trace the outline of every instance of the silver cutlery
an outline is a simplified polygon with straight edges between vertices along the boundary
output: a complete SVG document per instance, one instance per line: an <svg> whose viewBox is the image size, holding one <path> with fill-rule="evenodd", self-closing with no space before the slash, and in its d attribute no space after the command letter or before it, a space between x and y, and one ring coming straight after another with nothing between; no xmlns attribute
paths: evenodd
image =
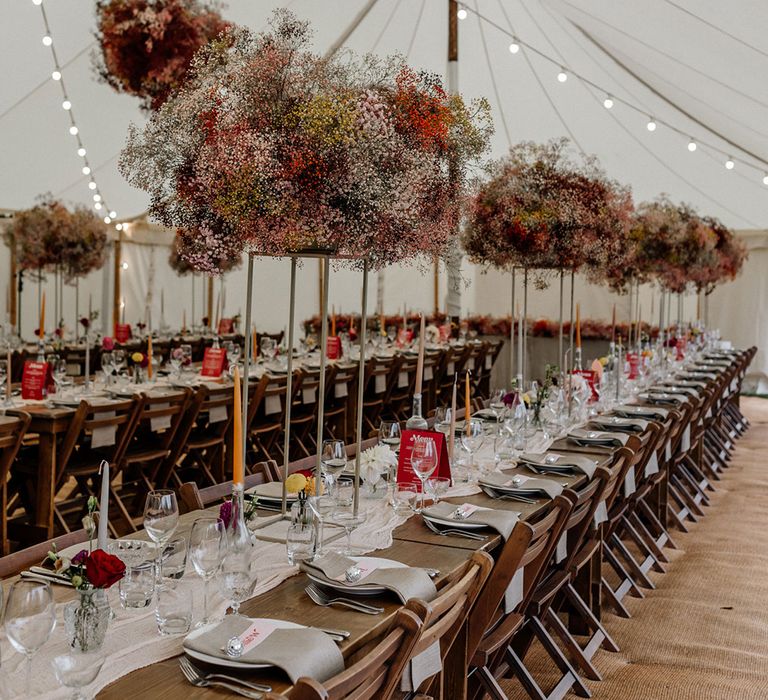
<svg viewBox="0 0 768 700"><path fill-rule="evenodd" d="M181 670L188 682L197 687L220 687L228 690L237 695L255 700L262 700L264 696L263 692L259 692L248 689L241 685L235 685L231 683L222 681L207 680L191 671L184 665L180 664Z"/></svg>
<svg viewBox="0 0 768 700"><path fill-rule="evenodd" d="M490 488L481 486L481 487L486 494L492 498L502 500L511 500L531 504L536 504L537 499L519 494L515 493L502 492L496 491Z"/></svg>
<svg viewBox="0 0 768 700"><path fill-rule="evenodd" d="M317 604L323 607L328 607L335 604L344 606L359 612L376 615L384 612L384 608L371 605L353 599L338 596L336 597L331 597L314 584L310 584L304 589L308 596Z"/></svg>
<svg viewBox="0 0 768 700"><path fill-rule="evenodd" d="M62 585L72 587L71 582L61 577L41 574L35 573L31 571L22 571L20 574L21 577L27 579L46 583Z"/></svg>
<svg viewBox="0 0 768 700"><path fill-rule="evenodd" d="M194 676L204 680L209 681L217 679L242 685L246 688L259 692L272 692L272 687L268 685L249 682L239 678L217 673L204 672L193 664L187 657L182 656L179 660L181 668L186 667L189 672Z"/></svg>
<svg viewBox="0 0 768 700"><path fill-rule="evenodd" d="M433 523L427 519L423 519L424 522L431 531L440 536L458 536L473 540L482 541L486 540L486 536L459 529L440 529Z"/></svg>
<svg viewBox="0 0 768 700"><path fill-rule="evenodd" d="M336 629L313 626L312 629L320 631L335 639L335 641L341 641L345 640L349 638L351 634L349 631Z"/></svg>

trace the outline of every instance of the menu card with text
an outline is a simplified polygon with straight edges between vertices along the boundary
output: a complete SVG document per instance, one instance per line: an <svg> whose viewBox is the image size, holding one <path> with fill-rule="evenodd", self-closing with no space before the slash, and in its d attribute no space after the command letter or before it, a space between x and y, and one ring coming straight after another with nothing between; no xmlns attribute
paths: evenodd
<svg viewBox="0 0 768 700"><path fill-rule="evenodd" d="M341 341L340 337L336 336L327 336L326 354L327 358L331 360L338 360L341 356Z"/></svg>
<svg viewBox="0 0 768 700"><path fill-rule="evenodd" d="M22 398L30 400L43 400L53 389L54 384L51 365L46 362L27 360L24 365L22 380Z"/></svg>
<svg viewBox="0 0 768 700"><path fill-rule="evenodd" d="M420 492L422 483L411 467L411 456L414 446L417 442L426 438L432 438L437 449L438 461L437 465L431 476L451 478L450 465L445 435L439 432L424 430L403 430L400 445L397 474L397 483L415 483Z"/></svg>
<svg viewBox="0 0 768 700"><path fill-rule="evenodd" d="M131 339L132 335L131 324L119 323L115 327L115 339L120 343L126 343Z"/></svg>
<svg viewBox="0 0 768 700"><path fill-rule="evenodd" d="M224 370L226 362L226 350L223 348L216 348L210 347L205 349L201 372L201 376L214 377L220 377Z"/></svg>

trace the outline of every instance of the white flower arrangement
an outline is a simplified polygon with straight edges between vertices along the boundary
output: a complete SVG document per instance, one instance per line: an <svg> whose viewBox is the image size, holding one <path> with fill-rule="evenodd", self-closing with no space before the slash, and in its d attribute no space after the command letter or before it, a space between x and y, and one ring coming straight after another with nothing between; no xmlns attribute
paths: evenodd
<svg viewBox="0 0 768 700"><path fill-rule="evenodd" d="M381 478L392 466L396 466L398 462L396 454L386 445L376 445L362 452L360 462L360 475L363 480L371 485L376 484Z"/></svg>

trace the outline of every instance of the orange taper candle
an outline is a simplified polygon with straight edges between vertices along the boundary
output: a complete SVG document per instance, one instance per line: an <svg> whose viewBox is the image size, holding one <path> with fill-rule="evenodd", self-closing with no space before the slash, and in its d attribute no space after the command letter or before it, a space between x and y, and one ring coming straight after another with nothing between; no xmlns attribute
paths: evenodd
<svg viewBox="0 0 768 700"><path fill-rule="evenodd" d="M235 365L234 370L234 402L233 425L233 485L243 485L244 481L244 473L242 447L243 434L241 396L241 384L239 366Z"/></svg>
<svg viewBox="0 0 768 700"><path fill-rule="evenodd" d="M150 334L147 340L147 362L148 360L147 369L147 377L150 381L153 377L153 359L152 338Z"/></svg>

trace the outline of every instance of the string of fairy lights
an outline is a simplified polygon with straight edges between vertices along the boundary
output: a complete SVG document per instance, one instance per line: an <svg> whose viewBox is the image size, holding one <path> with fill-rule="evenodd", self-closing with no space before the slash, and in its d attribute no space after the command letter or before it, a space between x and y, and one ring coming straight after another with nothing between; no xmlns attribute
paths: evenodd
<svg viewBox="0 0 768 700"><path fill-rule="evenodd" d="M117 212L109 207L96 180L96 175L92 168L84 143L81 132L76 120L72 102L68 93L61 64L59 60L45 8L42 0L32 0L33 4L40 7L45 32L42 38L43 45L49 48L51 53L54 69L51 74L51 79L60 87L62 98L61 108L67 113L69 120L68 132L75 140L77 154L82 160L81 174L88 177L88 187L91 192L94 208L99 214L103 214L103 222L108 225L114 223L117 230L123 230L123 224L117 221Z"/></svg>
<svg viewBox="0 0 768 700"><path fill-rule="evenodd" d="M701 138L697 138L686 131L665 120L659 118L625 98L618 97L595 82L564 64L561 60L552 57L531 44L521 39L518 35L466 4L460 3L457 12L458 20L464 20L472 13L485 23L511 39L507 50L513 55L519 54L522 49L527 50L555 66L557 70L556 78L559 83L566 83L571 75L586 85L604 94L603 107L609 111L619 104L638 114L644 116L646 120L645 127L648 132L655 132L662 126L683 137L688 151L693 153L701 146L718 154L727 170L734 170L737 164L756 171L762 175L762 183L768 187L768 162L760 160L763 168L744 158L737 156L722 148Z"/></svg>

